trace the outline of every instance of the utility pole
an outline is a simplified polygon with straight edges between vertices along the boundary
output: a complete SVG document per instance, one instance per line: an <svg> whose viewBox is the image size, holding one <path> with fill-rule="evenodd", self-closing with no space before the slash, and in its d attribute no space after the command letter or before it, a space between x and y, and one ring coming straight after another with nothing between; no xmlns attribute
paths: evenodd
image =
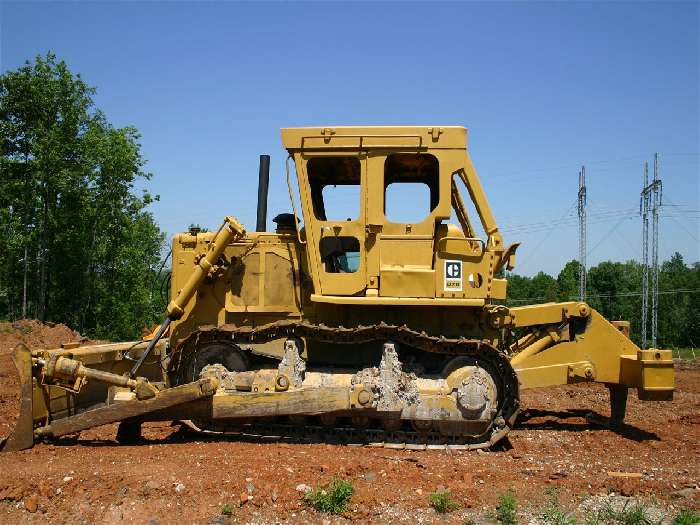
<svg viewBox="0 0 700 525"><path fill-rule="evenodd" d="M579 175L578 208L579 230L579 301L586 301L586 194L585 171L585 166L582 166Z"/></svg>
<svg viewBox="0 0 700 525"><path fill-rule="evenodd" d="M648 163L645 162L644 177L644 185L641 195L641 209L643 225L643 272L642 295L642 348L647 348L647 324L649 304L649 277L651 277L651 348L657 348L658 291L659 284L658 279L659 270L658 261L659 213L662 201L662 182L659 175L659 155L654 153L654 170L652 183L648 182ZM649 259L649 214L651 214L652 223L651 256L651 265Z"/></svg>

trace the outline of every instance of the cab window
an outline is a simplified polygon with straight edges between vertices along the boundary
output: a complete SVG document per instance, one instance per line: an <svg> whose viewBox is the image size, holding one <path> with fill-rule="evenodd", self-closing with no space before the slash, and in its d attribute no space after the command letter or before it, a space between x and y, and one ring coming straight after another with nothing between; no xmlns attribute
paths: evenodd
<svg viewBox="0 0 700 525"><path fill-rule="evenodd" d="M353 221L359 218L361 194L361 166L358 157L348 156L346 157L319 157L311 158L307 164L308 175L314 214L318 220L327 221Z"/></svg>
<svg viewBox="0 0 700 525"><path fill-rule="evenodd" d="M391 222L413 224L419 223L426 219L439 203L439 169L437 157L429 154L396 153L388 155L385 162L384 185L384 215Z"/></svg>

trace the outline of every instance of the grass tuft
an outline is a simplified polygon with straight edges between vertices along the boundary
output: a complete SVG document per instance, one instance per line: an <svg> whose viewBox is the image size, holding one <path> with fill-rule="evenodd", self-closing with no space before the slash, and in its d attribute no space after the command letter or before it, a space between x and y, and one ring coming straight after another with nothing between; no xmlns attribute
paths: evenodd
<svg viewBox="0 0 700 525"><path fill-rule="evenodd" d="M352 485L349 481L333 478L327 486L315 489L307 493L304 497L305 503L320 512L331 514L341 514L347 510L347 505L353 494L354 490Z"/></svg>
<svg viewBox="0 0 700 525"><path fill-rule="evenodd" d="M576 525L577 521L575 517L565 511L560 505L558 491L553 487L549 487L545 490L545 494L549 496L549 501L541 512L540 516L543 522L548 525Z"/></svg>
<svg viewBox="0 0 700 525"><path fill-rule="evenodd" d="M496 512L496 522L504 525L517 525L518 521L517 518L517 500L512 492L508 492L499 496L497 501Z"/></svg>
<svg viewBox="0 0 700 525"><path fill-rule="evenodd" d="M233 507L229 504L227 503L222 506L221 511L221 515L228 516L232 515L233 513Z"/></svg>
<svg viewBox="0 0 700 525"><path fill-rule="evenodd" d="M700 514L690 509L683 509L675 516L670 525L700 525Z"/></svg>
<svg viewBox="0 0 700 525"><path fill-rule="evenodd" d="M647 509L639 502L630 505L628 500L625 504L622 509L616 509L609 503L594 514L587 516L586 521L586 525L595 525L599 524L612 525L659 525L661 522L654 521L648 514Z"/></svg>
<svg viewBox="0 0 700 525"><path fill-rule="evenodd" d="M429 505L439 513L447 513L457 509L459 506L457 502L451 499L451 491L448 489L444 489L440 490L437 490L429 495Z"/></svg>

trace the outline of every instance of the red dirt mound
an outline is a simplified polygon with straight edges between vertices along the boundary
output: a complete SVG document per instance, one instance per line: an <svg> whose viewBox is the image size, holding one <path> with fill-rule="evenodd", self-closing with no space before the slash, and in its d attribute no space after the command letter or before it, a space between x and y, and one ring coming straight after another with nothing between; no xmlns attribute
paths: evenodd
<svg viewBox="0 0 700 525"><path fill-rule="evenodd" d="M42 323L36 320L22 320L14 322L0 322L0 437L7 436L15 426L19 408L19 396L20 386L15 367L11 358L11 353L19 343L23 343L31 349L56 348L65 343L84 339L81 335L62 324L48 323Z"/></svg>
<svg viewBox="0 0 700 525"><path fill-rule="evenodd" d="M26 344L30 349L51 348L57 348L64 343L83 339L80 334L72 330L63 324L47 323L42 323L36 320L21 320L13 322L4 322L0 323L0 354L4 354L10 352L20 343Z"/></svg>

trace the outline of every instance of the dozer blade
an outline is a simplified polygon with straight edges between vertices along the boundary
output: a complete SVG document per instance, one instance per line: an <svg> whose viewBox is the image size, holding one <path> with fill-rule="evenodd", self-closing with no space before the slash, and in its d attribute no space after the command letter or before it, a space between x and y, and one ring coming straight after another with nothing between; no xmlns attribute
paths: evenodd
<svg viewBox="0 0 700 525"><path fill-rule="evenodd" d="M74 352L99 366L121 372L131 362L123 359L123 352L127 349L135 349L135 344L121 344L101 345L68 350L37 351L33 354L25 345L18 345L12 356L20 382L21 399L19 417L12 433L0 443L0 452L20 451L34 446L36 438L64 436L102 425L136 418L147 419L156 413L191 402L212 397L218 388L218 380L214 377L203 378L181 386L159 390L145 378L132 380L121 374L83 366L83 361L76 361L67 356ZM100 395L106 395L109 384L121 385L126 382L134 388L134 399L106 405L98 399ZM52 369L54 374L76 373L70 380L57 383L48 375L47 368ZM70 386L79 375L82 379L75 384L75 388ZM88 408L97 402L100 408ZM204 409L205 413L212 411L210 406ZM91 384L84 388L88 377ZM144 398L139 394L145 392Z"/></svg>
<svg viewBox="0 0 700 525"><path fill-rule="evenodd" d="M31 352L28 347L23 344L19 344L15 349L12 355L12 359L16 367L20 383L20 392L21 396L19 417L14 430L8 437L0 442L0 452L6 452L17 451L31 448L34 444L33 419L33 389Z"/></svg>
<svg viewBox="0 0 700 525"><path fill-rule="evenodd" d="M37 429L37 435L44 437L59 437L102 425L142 416L213 395L218 387L218 381L214 378L204 378L193 382L161 391L151 399L127 401L91 410L75 415L56 420L48 425Z"/></svg>

